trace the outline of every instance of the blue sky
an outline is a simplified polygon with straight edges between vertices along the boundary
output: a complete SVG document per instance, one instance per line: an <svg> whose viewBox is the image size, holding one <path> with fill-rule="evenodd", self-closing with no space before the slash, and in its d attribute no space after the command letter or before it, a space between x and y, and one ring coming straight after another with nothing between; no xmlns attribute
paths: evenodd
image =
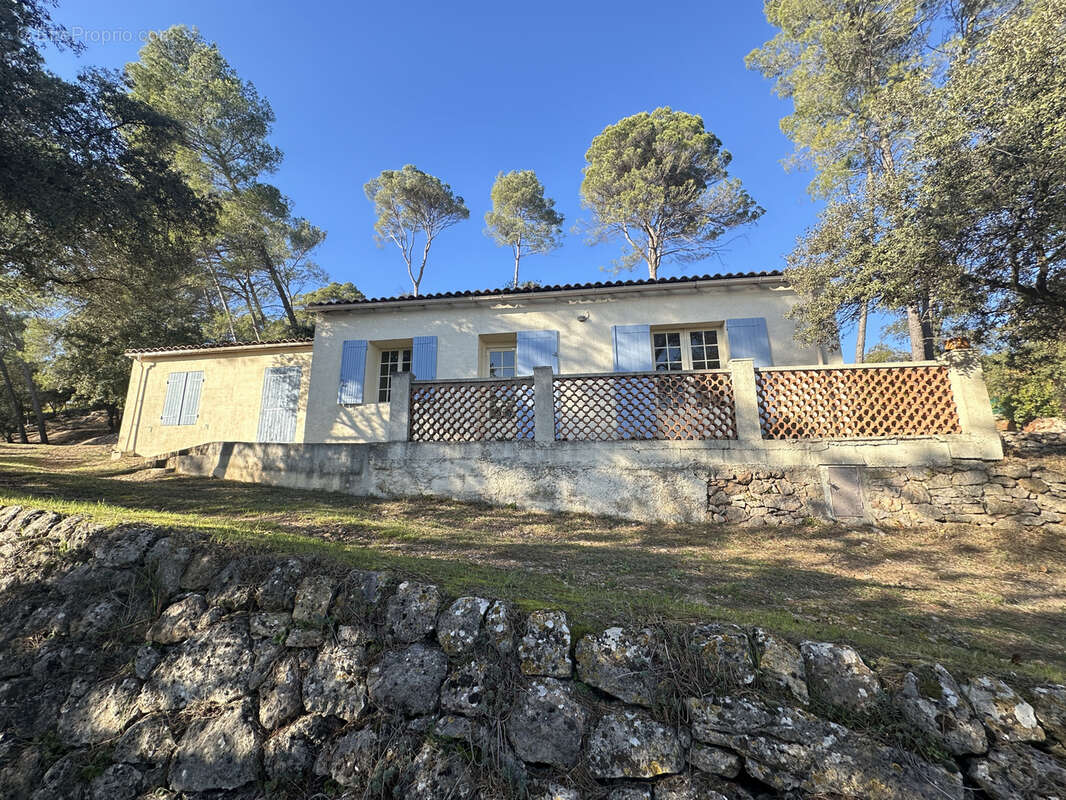
<svg viewBox="0 0 1066 800"><path fill-rule="evenodd" d="M472 218L440 235L431 252L422 292L502 286L510 277L511 255L482 235L491 186L498 170L534 169L568 221L564 246L554 254L523 259L522 277L551 284L613 279L606 270L623 251L618 243L590 247L571 227L585 216L578 197L585 152L594 135L624 116L665 105L699 115L733 155L732 172L767 211L757 224L732 235L721 257L696 264L671 264L661 271L665 276L781 268L797 236L815 221L818 207L807 194L808 172L787 173L781 164L792 148L777 126L791 106L773 95L769 82L744 68L744 55L773 35L757 2L557 3L523 5L467 3L249 2L242 0L63 0L53 16L88 46L82 56L49 53L49 65L65 76L89 65L119 68L136 58L144 33L182 23L197 27L271 103L277 117L272 140L286 156L273 180L292 201L294 210L329 232L317 259L335 281L352 281L368 296L392 295L411 288L400 255L391 244L379 249L373 239L373 214L362 185L382 170L410 163L447 181L465 199ZM844 339L844 355L851 360L853 332ZM618 277L648 277L645 267Z"/></svg>

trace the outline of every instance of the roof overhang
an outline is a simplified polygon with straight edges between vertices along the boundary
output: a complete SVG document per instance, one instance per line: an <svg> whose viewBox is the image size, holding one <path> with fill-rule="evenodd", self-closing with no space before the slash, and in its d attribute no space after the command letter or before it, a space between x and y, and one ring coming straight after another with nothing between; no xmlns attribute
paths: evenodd
<svg viewBox="0 0 1066 800"><path fill-rule="evenodd" d="M365 312L446 307L488 305L614 295L655 295L696 292L742 286L788 287L788 283L782 273L734 276L712 276L700 279L671 280L659 282L631 282L585 287L560 287L512 292L473 293L466 295L412 297L332 303L306 306L307 310L318 313L345 312Z"/></svg>
<svg viewBox="0 0 1066 800"><path fill-rule="evenodd" d="M181 346L170 348L148 348L137 350L128 350L124 352L125 356L134 359L149 359L178 356L192 358L202 356L237 355L253 353L280 351L311 351L313 346L313 340L309 339L305 341L228 344L213 346Z"/></svg>

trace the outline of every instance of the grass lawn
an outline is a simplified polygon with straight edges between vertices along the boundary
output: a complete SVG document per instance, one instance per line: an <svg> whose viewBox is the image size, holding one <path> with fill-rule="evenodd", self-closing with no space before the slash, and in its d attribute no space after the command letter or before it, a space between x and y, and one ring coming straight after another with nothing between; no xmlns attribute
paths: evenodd
<svg viewBox="0 0 1066 800"><path fill-rule="evenodd" d="M383 501L171 475L147 478L139 460L110 461L107 446L0 445L0 501L86 514L101 522L138 521L199 531L231 545L291 552L368 568L386 569L438 583L454 595L475 593L517 600L524 608L557 607L568 611L578 631L606 623L715 618L765 626L794 639L813 638L854 643L866 656L903 662L934 658L965 675L987 672L1033 681L1066 681L1066 541L1038 532L1020 534L975 527L949 526L887 531L821 525L755 530L724 526L643 524L574 514L547 514L437 500Z"/></svg>

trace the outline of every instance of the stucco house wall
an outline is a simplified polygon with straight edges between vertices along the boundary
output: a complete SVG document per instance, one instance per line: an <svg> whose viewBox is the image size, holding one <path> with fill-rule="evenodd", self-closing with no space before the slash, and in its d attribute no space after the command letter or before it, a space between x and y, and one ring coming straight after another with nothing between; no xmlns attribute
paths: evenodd
<svg viewBox="0 0 1066 800"><path fill-rule="evenodd" d="M417 336L437 336L436 380L485 377L485 346L521 331L558 331L558 374L604 373L614 371L613 326L631 325L720 327L720 357L724 368L729 357L729 342L723 334L726 319L765 318L773 365L812 365L842 362L839 350L805 346L794 341L795 323L785 315L799 299L779 275L623 286L617 288L478 296L373 302L340 308L320 307L316 327L304 442L369 442L385 440L389 417L388 403L377 402L376 391L380 350L406 346ZM344 341L367 340L363 403L342 405L337 401Z"/></svg>
<svg viewBox="0 0 1066 800"><path fill-rule="evenodd" d="M169 351L129 352L132 364L129 387L118 443L120 451L149 456L216 441L256 442L260 416L266 370L271 367L301 367L299 397L293 442L303 442L312 356L311 342L274 345L252 345ZM167 392L168 377L171 373L203 371L198 411L193 424L162 424L162 418Z"/></svg>

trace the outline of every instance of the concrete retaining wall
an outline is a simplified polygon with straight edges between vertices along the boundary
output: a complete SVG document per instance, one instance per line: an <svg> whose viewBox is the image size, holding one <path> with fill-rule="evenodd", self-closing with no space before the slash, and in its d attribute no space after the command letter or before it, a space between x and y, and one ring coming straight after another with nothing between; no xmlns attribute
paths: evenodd
<svg viewBox="0 0 1066 800"><path fill-rule="evenodd" d="M916 439L818 442L760 442L756 449L735 441L699 442L497 442L454 444L403 442L364 444L278 444L212 443L171 457L170 464L181 473L299 488L328 490L375 497L437 496L538 510L589 512L646 521L687 522L791 523L810 518L855 516L856 510L839 500L840 465L857 467L857 487L845 487L862 502L857 514L874 521L936 519L950 514L976 517L984 514L984 497L949 475L981 472L985 484L992 462L972 457L987 450L987 442L960 435ZM1059 523L1054 508L1002 507L1002 516L1029 514L1045 522ZM1027 495L1008 498L1022 503L1031 499Z"/></svg>

